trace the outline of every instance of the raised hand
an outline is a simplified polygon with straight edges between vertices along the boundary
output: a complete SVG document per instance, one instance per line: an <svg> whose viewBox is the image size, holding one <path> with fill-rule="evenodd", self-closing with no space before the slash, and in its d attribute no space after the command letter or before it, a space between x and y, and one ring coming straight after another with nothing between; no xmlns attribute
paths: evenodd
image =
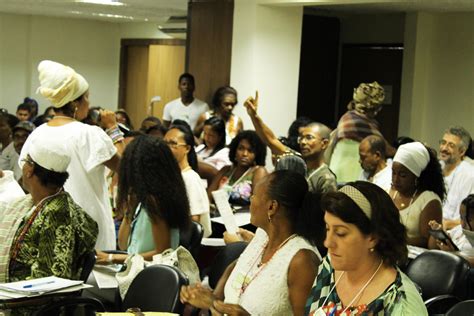
<svg viewBox="0 0 474 316"><path fill-rule="evenodd" d="M245 102L244 101L244 106L247 110L248 115L251 116L255 116L257 115L258 103L258 97L259 99L258 91L256 91L255 98L251 97L251 96L247 98Z"/></svg>

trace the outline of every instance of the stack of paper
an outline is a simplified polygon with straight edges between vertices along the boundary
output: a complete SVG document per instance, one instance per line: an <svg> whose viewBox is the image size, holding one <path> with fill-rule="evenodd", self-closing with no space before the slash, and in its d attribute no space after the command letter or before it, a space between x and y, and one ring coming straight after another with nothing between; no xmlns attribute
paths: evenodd
<svg viewBox="0 0 474 316"><path fill-rule="evenodd" d="M65 279L53 276L49 277L35 279L9 283L0 284L0 298L18 298L36 296L42 295L46 293L69 292L79 290L83 288L90 287L83 284L83 281Z"/></svg>

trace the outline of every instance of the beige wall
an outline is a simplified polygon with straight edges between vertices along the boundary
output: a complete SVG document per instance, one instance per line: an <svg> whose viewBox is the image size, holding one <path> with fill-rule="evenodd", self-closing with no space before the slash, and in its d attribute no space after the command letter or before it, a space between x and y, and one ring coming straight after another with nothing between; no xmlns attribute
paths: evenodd
<svg viewBox="0 0 474 316"><path fill-rule="evenodd" d="M89 81L91 105L105 107L113 109L117 107L119 75L120 38L162 38L167 36L157 30L156 25L151 23L123 24L81 19L59 18L8 14L0 13L0 107L4 107L14 113L18 105L26 95L39 100L41 112L49 105L47 100L36 94L36 90L39 84L38 80L37 65L42 59L49 59L70 65L85 77Z"/></svg>
<svg viewBox="0 0 474 316"><path fill-rule="evenodd" d="M296 104L297 100L302 21L303 7L275 7L256 4L254 1L236 0L234 10L233 42L232 47L231 78L231 85L236 88L239 93L239 104L236 108L236 113L242 117L245 129L254 129L242 105L243 101L250 95L254 95L257 89L260 94L260 105L259 112L269 126L274 130L277 135L286 135L288 127L296 116Z"/></svg>
<svg viewBox="0 0 474 316"><path fill-rule="evenodd" d="M456 124L464 126L473 136L474 132L474 13L449 13L441 14L419 13L407 14L405 33L405 48L403 69L401 110L399 128L399 135L408 135L423 141L436 148L443 131L450 125Z"/></svg>

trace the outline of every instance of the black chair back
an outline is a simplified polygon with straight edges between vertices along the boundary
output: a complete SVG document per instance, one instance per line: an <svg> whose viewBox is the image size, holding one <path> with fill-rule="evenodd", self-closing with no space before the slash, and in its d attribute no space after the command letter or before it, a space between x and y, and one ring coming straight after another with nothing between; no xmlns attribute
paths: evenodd
<svg viewBox="0 0 474 316"><path fill-rule="evenodd" d="M452 307L461 301L460 299L454 296L450 295L441 295L429 299L424 302L427 309L429 315L443 315Z"/></svg>
<svg viewBox="0 0 474 316"><path fill-rule="evenodd" d="M129 308L139 307L142 311L169 312L172 313L182 314L184 306L179 299L180 287L188 284L188 279L177 269L173 267L165 265L154 265L146 268L139 273L132 282L123 301L122 307L125 311Z"/></svg>
<svg viewBox="0 0 474 316"><path fill-rule="evenodd" d="M196 260L201 246L201 242L203 237L204 231L201 224L192 220L189 227L186 231L180 231L180 244L188 250L192 255Z"/></svg>
<svg viewBox="0 0 474 316"><path fill-rule="evenodd" d="M474 315L474 300L468 300L459 303L452 307L445 315L446 316L470 316Z"/></svg>
<svg viewBox="0 0 474 316"><path fill-rule="evenodd" d="M95 251L90 251L92 252L85 253L82 257L79 262L82 262L82 269L80 277L80 280L86 282L89 276L92 271L95 264L96 259L96 255Z"/></svg>
<svg viewBox="0 0 474 316"><path fill-rule="evenodd" d="M36 316L66 315L75 315L92 316L96 315L96 312L105 312L105 309L102 303L98 300L94 298L74 296L67 297L63 297L55 298L53 302L49 303L33 314Z"/></svg>
<svg viewBox="0 0 474 316"><path fill-rule="evenodd" d="M467 280L470 267L468 262L463 258L452 253L439 250L431 250L422 253L411 262L407 269L407 274L413 282L414 282L422 289L422 296L424 300L440 295L450 294L462 298L466 296Z"/></svg>
<svg viewBox="0 0 474 316"><path fill-rule="evenodd" d="M215 257L214 262L211 266L209 273L209 286L214 289L225 270L228 266L230 264L238 258L244 250L248 244L245 242L235 242L237 243L232 243L225 246Z"/></svg>

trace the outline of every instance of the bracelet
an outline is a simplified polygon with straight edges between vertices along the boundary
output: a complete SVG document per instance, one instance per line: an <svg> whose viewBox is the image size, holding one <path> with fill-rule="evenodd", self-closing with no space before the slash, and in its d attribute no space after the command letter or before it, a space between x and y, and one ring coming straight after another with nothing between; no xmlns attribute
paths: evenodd
<svg viewBox="0 0 474 316"><path fill-rule="evenodd" d="M107 135L111 138L114 144L116 143L124 140L124 135L117 125L114 125L114 126L106 130Z"/></svg>
<svg viewBox="0 0 474 316"><path fill-rule="evenodd" d="M107 262L109 263L113 263L113 254L111 253L108 254Z"/></svg>

